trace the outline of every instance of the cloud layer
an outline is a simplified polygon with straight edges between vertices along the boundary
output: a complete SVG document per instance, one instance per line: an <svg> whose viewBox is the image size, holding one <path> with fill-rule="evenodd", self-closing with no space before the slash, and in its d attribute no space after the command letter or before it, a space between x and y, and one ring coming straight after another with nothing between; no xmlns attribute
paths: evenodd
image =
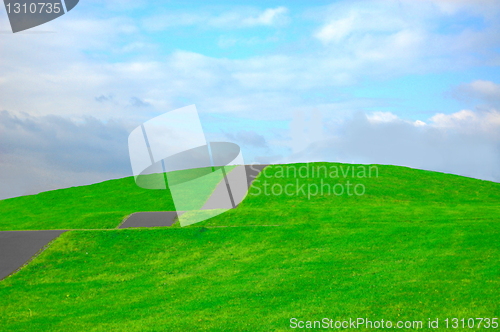
<svg viewBox="0 0 500 332"><path fill-rule="evenodd" d="M141 11L148 2L138 1L92 2L43 27L56 33L3 34L0 40L0 149L1 198L130 175L126 141L131 129L158 114L194 103L203 115L211 120L207 123L211 136L241 143L248 162L331 161L385 163L442 171L499 181L499 131L500 83L480 76L456 84L450 94L457 99L477 105L477 109L434 114L416 121L402 115L405 111L390 113L379 110L384 100L358 95L350 90L369 82L376 84L398 77L466 71L478 67L497 69L500 64L500 3L495 0L414 0L372 1L339 1L327 6L302 6L240 7L236 6L179 9L174 12ZM221 49L235 52L235 56L219 56ZM0 19L0 29L9 30L7 20ZM246 46L247 53L238 50Z"/></svg>
<svg viewBox="0 0 500 332"><path fill-rule="evenodd" d="M339 161L343 162L387 164L405 166L421 169L438 171L493 181L500 182L500 111L477 111L463 110L453 114L437 114L430 118L427 123L422 121L405 121L392 114L370 114L358 113L354 117L334 126L328 126L329 137L321 141L314 142L301 151L290 156L286 161Z"/></svg>
<svg viewBox="0 0 500 332"><path fill-rule="evenodd" d="M366 79L382 80L403 75L433 73L500 64L499 4L488 2L457 1L396 1L342 1L329 6L313 9L303 17L295 13L294 19L311 20L314 28L300 30L301 45L292 49L232 59L205 55L216 47L227 28L246 26L250 30L259 26L275 26L284 16L292 20L291 9L281 7L213 12L183 12L178 17L158 20L183 29L178 20L199 28L192 33L202 35L208 26L221 34L203 51L175 49L167 54L160 52L164 44L149 37L146 22L155 23L155 15L142 18L117 16L111 17L72 14L71 19L55 20L51 26L56 29L57 34L6 35L0 41L0 109L29 113L67 115L90 115L102 119L119 116L144 120L156 113L195 103L206 112L228 112L261 119L290 118L289 110L295 107L314 107L300 96L313 91L331 95L335 100L340 88L353 86ZM138 111L132 98L137 98L152 107ZM97 103L95 97L114 95L113 103ZM270 35L281 43L284 37ZM249 41L260 35L254 32ZM470 25L470 20L480 22ZM37 49L35 58L32 51Z"/></svg>
<svg viewBox="0 0 500 332"><path fill-rule="evenodd" d="M70 186L83 185L115 178L129 176L131 172L128 154L127 140L129 128L123 124L115 121L103 122L91 117L86 117L77 122L58 116L45 116L37 117L24 114L16 115L7 111L0 111L0 175L0 199Z"/></svg>

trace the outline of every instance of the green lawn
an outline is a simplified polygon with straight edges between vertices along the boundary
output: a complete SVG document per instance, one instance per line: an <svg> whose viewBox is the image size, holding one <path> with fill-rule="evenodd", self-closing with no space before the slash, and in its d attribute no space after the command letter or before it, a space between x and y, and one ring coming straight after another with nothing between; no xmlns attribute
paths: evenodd
<svg viewBox="0 0 500 332"><path fill-rule="evenodd" d="M13 198L0 201L0 230L28 230L51 229L97 229L116 228L124 218L132 213L142 211L170 211L174 209L168 190L147 190L136 186L133 177L127 177L122 179L111 180L91 185L43 192L38 194Z"/></svg>
<svg viewBox="0 0 500 332"><path fill-rule="evenodd" d="M365 318L373 320L410 321L422 320L426 326L428 318L447 318L500 318L500 184L451 175L392 166L378 166L378 177L347 177L322 179L330 184L351 182L365 186L365 195L319 195L308 197L301 195L254 195L267 181L276 188L299 181L307 185L319 183L320 178L279 177L280 166L272 166L258 178L246 199L239 207L209 220L184 228L78 230L65 233L22 270L0 282L0 330L21 331L289 331L291 318L302 320ZM23 225L41 228L69 228L68 216L55 227L50 227L62 216L94 215L92 228L114 228L120 223L119 217L136 211L161 210L161 204L170 207L169 195L158 191L141 191L130 178L1 201L0 207L8 206L11 219L1 216L2 229L22 229ZM94 195L95 206L81 203L81 197ZM141 209L133 199L127 201L128 195L143 195ZM104 215L110 201L114 201L113 216ZM35 216L25 216L34 206L43 207ZM315 164L331 166L340 164Z"/></svg>
<svg viewBox="0 0 500 332"><path fill-rule="evenodd" d="M336 222L414 222L427 221L451 223L461 220L488 220L500 218L500 183L485 181L453 175L395 166L372 165L378 169L378 177L372 171L372 177L359 177L350 173L345 179L341 173L339 178L317 177L301 178L298 172L295 178L291 170L286 178L286 171L280 172L286 167L294 167L298 170L303 164L269 166L254 183L243 203L236 209L202 223L203 226L214 225L278 224L302 224L306 223L321 224ZM336 195L327 193L326 186L323 195L308 196L307 186L311 185L311 194L315 185L320 187L321 182L331 188L338 184L346 189L348 180L352 185L363 185L365 189L364 195L349 194ZM288 184L292 185L287 192L294 195L273 195L271 187L276 186L275 194ZM335 167L353 167L346 164L322 163L313 163L314 167L320 166ZM356 170L366 169L370 166L354 165ZM268 184L267 196L264 190L265 180ZM297 193L297 189L303 186L303 192Z"/></svg>

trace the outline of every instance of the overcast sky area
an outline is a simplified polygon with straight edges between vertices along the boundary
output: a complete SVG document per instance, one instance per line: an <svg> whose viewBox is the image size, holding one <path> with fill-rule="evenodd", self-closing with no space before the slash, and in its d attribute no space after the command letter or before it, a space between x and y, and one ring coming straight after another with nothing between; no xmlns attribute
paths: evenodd
<svg viewBox="0 0 500 332"><path fill-rule="evenodd" d="M197 107L208 141L234 141L241 146L246 163L283 163L319 161L390 164L444 172L500 182L500 0L272 1L247 1L245 5L237 5L232 1L106 1L82 0L72 11L50 22L13 35L3 4L0 13L0 199L65 187L88 184L132 175L127 144L128 134L143 122L171 110L193 104Z"/></svg>

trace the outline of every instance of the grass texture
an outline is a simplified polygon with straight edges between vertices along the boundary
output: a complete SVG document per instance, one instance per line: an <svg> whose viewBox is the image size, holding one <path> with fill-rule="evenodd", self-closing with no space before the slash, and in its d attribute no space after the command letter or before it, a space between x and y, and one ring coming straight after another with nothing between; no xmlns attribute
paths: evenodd
<svg viewBox="0 0 500 332"><path fill-rule="evenodd" d="M258 177L246 198L238 208L189 227L137 229L111 229L119 223L118 215L134 212L136 200L127 201L127 195L143 195L140 212L172 204L156 191L143 192L125 179L0 201L10 207L11 220L2 219L0 223L5 230L24 225L49 229L57 218L50 214L77 216L85 211L90 217L95 212L93 230L77 230L65 233L23 269L0 282L0 327L9 331L290 331L290 318L313 321L325 318L340 320L362 318L397 321L422 321L425 328L429 318L441 320L440 331L479 330L483 329L445 329L442 324L445 318L500 317L500 184L452 175L393 166L378 165L378 176L362 177L361 167L345 176L347 164L315 163L308 166L345 167L340 176L304 177L284 172L281 165L270 166ZM264 194L266 180L276 191L289 184L319 185L322 181L331 185L364 184L365 195L308 195L306 187L304 193L273 195ZM115 215L106 215L106 197L113 197ZM42 207L35 220L22 215L36 206ZM81 203L81 197L95 195L96 206ZM360 331L374 330L361 327Z"/></svg>

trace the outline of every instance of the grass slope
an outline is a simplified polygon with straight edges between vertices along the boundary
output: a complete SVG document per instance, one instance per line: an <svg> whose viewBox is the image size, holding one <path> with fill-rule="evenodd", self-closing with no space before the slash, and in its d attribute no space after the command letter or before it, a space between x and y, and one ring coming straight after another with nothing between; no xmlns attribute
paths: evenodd
<svg viewBox="0 0 500 332"><path fill-rule="evenodd" d="M151 190L138 187L132 176L124 178L106 181L96 184L49 191L33 195L12 198L0 201L0 231L13 230L94 229L107 229L116 228L130 213L145 211L174 211L175 209L169 189L165 190ZM170 173L171 179L180 183L204 176L201 181L196 182L196 188L201 190L194 196L187 190L192 189L189 185L177 189L177 194L188 196L188 201L192 207L200 208L211 194L211 188L215 187L220 180L222 175L218 173L212 173L212 168L198 168L200 169L183 170ZM164 181L164 174L152 174L138 177L142 184L156 184ZM235 166L225 166L226 173L231 171Z"/></svg>
<svg viewBox="0 0 500 332"><path fill-rule="evenodd" d="M377 165L378 177L374 169L372 177L368 176L368 166L331 163L311 163L309 167L309 178L300 177L300 168L307 164L278 165L270 166L256 180L243 203L236 209L202 223L203 226L214 225L277 224L299 224L308 223L321 224L333 222L417 222L421 221L452 222L463 220L496 219L500 218L500 183L480 180L454 175L395 166ZM329 196L325 186L323 196L319 190L317 195L308 197L308 186L311 185L311 193L314 193L314 186L320 188L321 184L328 185L332 188L338 184L337 194L343 186L345 192L341 195L336 195L331 191ZM355 184L363 185L365 189L364 195L347 195L347 182L351 183L351 194ZM288 195L284 192L280 195L273 195L272 186L275 186L275 194L288 185L288 192L294 195ZM321 178L316 175L319 166L325 166L329 172L325 178L324 173L320 168ZM359 176L364 168L366 177ZM329 177L335 174L337 168L339 177ZM311 176L314 167L315 177ZM293 168L297 171L294 177ZM354 166L354 177L352 172ZM267 196L265 189L267 185Z"/></svg>
<svg viewBox="0 0 500 332"><path fill-rule="evenodd" d="M364 183L367 192L364 196L326 195L313 197L249 195L238 208L201 223L185 228L103 230L74 231L65 233L42 254L19 272L0 282L0 325L4 330L141 331L283 331L290 330L290 317L305 320L367 318L374 320L421 320L426 324L428 318L500 317L500 243L499 184L450 175L390 166L379 166L379 176L370 178L350 177L351 183ZM266 180L283 185L296 182L297 178L276 176L280 166L273 166L259 178L251 192ZM345 183L349 178L327 178L332 183ZM317 183L318 179L298 179L307 183Z"/></svg>
<svg viewBox="0 0 500 332"><path fill-rule="evenodd" d="M116 228L124 218L134 212L147 211L172 211L174 207L168 190L148 190L136 186L133 176L124 178L112 180L90 185L49 191L33 195L12 198L0 201L0 231L9 230L73 229L103 229Z"/></svg>

